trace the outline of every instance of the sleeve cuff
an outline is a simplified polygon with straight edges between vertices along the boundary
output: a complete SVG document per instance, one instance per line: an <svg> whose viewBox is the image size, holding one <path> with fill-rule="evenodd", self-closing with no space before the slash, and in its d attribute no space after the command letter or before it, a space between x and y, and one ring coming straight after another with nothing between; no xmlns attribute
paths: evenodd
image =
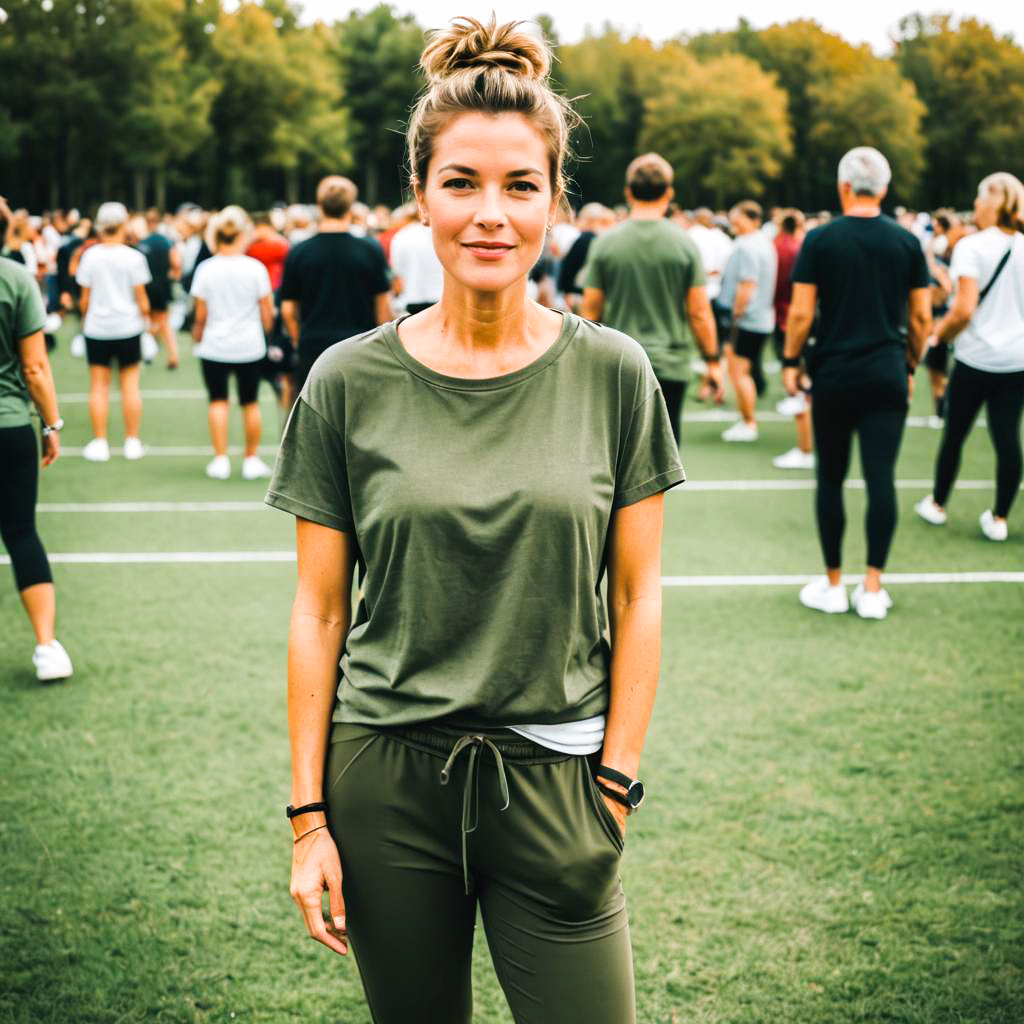
<svg viewBox="0 0 1024 1024"><path fill-rule="evenodd" d="M640 484L619 493L615 498L612 508L619 508L633 504L653 495L667 490L686 481L684 469L680 466L660 474Z"/></svg>
<svg viewBox="0 0 1024 1024"><path fill-rule="evenodd" d="M269 491L263 500L267 505L336 530L340 532L354 533L353 525L345 519L332 513L278 492Z"/></svg>

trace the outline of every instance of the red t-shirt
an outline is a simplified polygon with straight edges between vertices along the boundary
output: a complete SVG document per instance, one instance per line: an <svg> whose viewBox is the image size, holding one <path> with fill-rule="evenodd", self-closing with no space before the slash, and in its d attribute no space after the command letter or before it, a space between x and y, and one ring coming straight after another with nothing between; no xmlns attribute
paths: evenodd
<svg viewBox="0 0 1024 1024"><path fill-rule="evenodd" d="M778 263L774 301L777 329L785 332L792 293L792 272L803 240L795 236L786 234L780 231L774 240Z"/></svg>
<svg viewBox="0 0 1024 1024"><path fill-rule="evenodd" d="M280 284L283 273L284 264L290 248L289 243L281 236L256 240L249 246L246 254L262 263L266 268L270 277L272 289L276 292Z"/></svg>

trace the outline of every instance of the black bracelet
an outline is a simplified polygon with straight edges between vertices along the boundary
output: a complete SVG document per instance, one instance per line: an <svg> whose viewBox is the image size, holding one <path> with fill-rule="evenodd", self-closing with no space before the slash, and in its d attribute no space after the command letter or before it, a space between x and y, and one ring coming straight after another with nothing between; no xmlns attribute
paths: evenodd
<svg viewBox="0 0 1024 1024"><path fill-rule="evenodd" d="M781 364L784 369L788 369L799 368L802 359L798 356L789 357L783 356L781 360Z"/></svg>
<svg viewBox="0 0 1024 1024"><path fill-rule="evenodd" d="M327 828L327 824L323 824L312 828L296 837L293 842L293 845L298 843L302 839L316 831Z"/></svg>
<svg viewBox="0 0 1024 1024"><path fill-rule="evenodd" d="M704 354L703 359L706 364L716 364L720 362L720 354L716 352L712 354Z"/></svg>
<svg viewBox="0 0 1024 1024"><path fill-rule="evenodd" d="M632 806L626 796L619 791L605 785L597 781L597 786L600 791L626 808L632 810Z"/></svg>
<svg viewBox="0 0 1024 1024"><path fill-rule="evenodd" d="M287 818L291 819L302 814L316 812L326 812L329 806L324 802L321 801L296 807L288 805L286 809Z"/></svg>

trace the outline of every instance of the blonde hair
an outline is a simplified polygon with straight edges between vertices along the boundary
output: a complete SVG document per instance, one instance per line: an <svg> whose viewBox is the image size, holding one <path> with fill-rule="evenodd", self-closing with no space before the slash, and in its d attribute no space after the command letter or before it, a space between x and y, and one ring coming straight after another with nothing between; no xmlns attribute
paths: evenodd
<svg viewBox="0 0 1024 1024"><path fill-rule="evenodd" d="M410 174L414 183L423 186L437 137L455 115L470 112L493 114L520 113L530 120L544 138L548 148L551 187L554 198L561 198L566 188L564 169L570 131L579 119L566 100L552 91L548 84L551 55L545 42L520 29L521 21L498 25L493 14L486 25L470 17L454 18L447 29L432 32L419 61L428 83L412 111L407 134Z"/></svg>
<svg viewBox="0 0 1024 1024"><path fill-rule="evenodd" d="M247 236L252 226L251 220L245 210L236 205L229 205L210 217L207 227L206 238L207 243L212 251L216 251L223 246L233 244L242 236Z"/></svg>
<svg viewBox="0 0 1024 1024"><path fill-rule="evenodd" d="M996 172L983 179L979 185L978 192L979 196L995 199L998 203L997 216L997 225L1024 232L1024 184L1013 175L1007 172Z"/></svg>

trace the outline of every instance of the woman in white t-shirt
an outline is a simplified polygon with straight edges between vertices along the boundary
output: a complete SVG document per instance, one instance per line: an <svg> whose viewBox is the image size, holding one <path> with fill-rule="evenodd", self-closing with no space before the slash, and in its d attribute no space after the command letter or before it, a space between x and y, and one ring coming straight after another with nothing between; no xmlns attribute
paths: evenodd
<svg viewBox="0 0 1024 1024"><path fill-rule="evenodd" d="M75 279L81 288L80 303L90 377L89 409L94 437L83 449L83 456L90 461L105 462L111 457L107 434L109 415L109 395L112 361L117 360L125 431L124 452L125 459L140 459L144 453L139 434L142 412L142 402L139 384L141 356L141 336L150 310L145 288L151 279L146 259L139 251L123 244L128 213L123 204L110 201L100 206L95 223L101 242L89 247L81 256Z"/></svg>
<svg viewBox="0 0 1024 1024"><path fill-rule="evenodd" d="M936 327L937 342L955 341L955 365L947 389L945 427L937 459L933 493L914 506L919 516L937 526L946 522L945 506L959 469L963 446L979 410L985 405L989 433L996 453L996 504L980 516L981 530L990 540L1002 541L1008 537L1007 517L1021 484L1024 462L1020 434L1024 400L1024 185L1010 173L995 173L981 181L974 207L977 232L960 240L954 249L949 275L956 284L956 297L949 312Z"/></svg>
<svg viewBox="0 0 1024 1024"><path fill-rule="evenodd" d="M258 455L262 426L257 394L266 352L265 334L273 325L272 289L265 265L245 254L252 223L243 209L230 205L211 218L207 230L207 241L215 255L197 266L190 291L195 300L194 340L209 398L209 427L215 455L205 471L213 479L228 479L231 469L228 454L228 377L235 376L239 404L243 412L245 436L245 456L242 466L242 478L251 479L270 476L270 468Z"/></svg>

